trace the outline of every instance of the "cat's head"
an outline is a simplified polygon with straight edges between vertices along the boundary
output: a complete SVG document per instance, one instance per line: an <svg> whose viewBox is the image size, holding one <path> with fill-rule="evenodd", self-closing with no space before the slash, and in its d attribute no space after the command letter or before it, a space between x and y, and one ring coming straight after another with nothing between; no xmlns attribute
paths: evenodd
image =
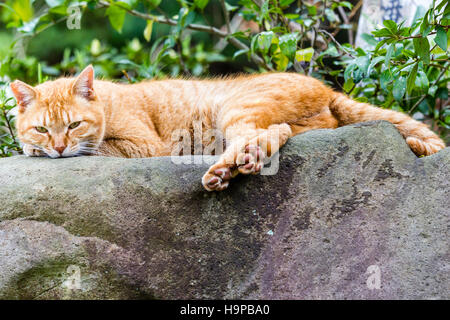
<svg viewBox="0 0 450 320"><path fill-rule="evenodd" d="M24 145L32 146L24 149L25 154L32 148L40 151L52 158L67 157L93 153L97 149L103 138L105 128L104 109L93 89L94 77L94 70L92 66L87 66L77 78L63 78L53 81L49 81L34 87L17 80L11 84L11 88L17 100L18 110L16 125L19 139Z"/></svg>

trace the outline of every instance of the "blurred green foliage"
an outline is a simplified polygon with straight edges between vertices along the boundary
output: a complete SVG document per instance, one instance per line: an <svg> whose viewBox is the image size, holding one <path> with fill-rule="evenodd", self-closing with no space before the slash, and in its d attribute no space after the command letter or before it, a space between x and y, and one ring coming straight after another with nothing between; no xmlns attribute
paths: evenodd
<svg viewBox="0 0 450 320"><path fill-rule="evenodd" d="M356 24L352 20L355 16L354 1L244 0L144 0L93 0L87 1L65 0L6 0L0 4L0 137L0 156L7 156L21 151L14 133L14 102L7 87L9 81L20 79L33 85L55 77L75 74L89 64L94 64L97 76L132 83L143 79L184 76L202 77L241 72L291 71L313 76L348 94L357 100L409 113L416 118L427 122L447 140L450 127L450 110L448 106L450 6L447 1L433 1L432 7L418 10L411 26L384 20L384 25L370 35L363 35L369 49L355 48L352 42ZM72 28L79 21L80 29Z"/></svg>

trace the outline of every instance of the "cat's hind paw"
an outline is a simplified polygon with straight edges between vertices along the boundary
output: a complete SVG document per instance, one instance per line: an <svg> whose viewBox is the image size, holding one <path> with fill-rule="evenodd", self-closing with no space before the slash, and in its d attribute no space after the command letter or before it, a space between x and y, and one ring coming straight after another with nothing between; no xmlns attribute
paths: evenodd
<svg viewBox="0 0 450 320"><path fill-rule="evenodd" d="M245 152L238 154L236 160L237 166L239 173L244 174L259 174L264 164L264 160L265 156L264 153L260 147L256 145L247 145L245 148Z"/></svg>
<svg viewBox="0 0 450 320"><path fill-rule="evenodd" d="M230 168L226 166L221 166L216 164L210 168L206 174L202 177L202 183L204 187L207 191L221 191L227 188L232 177L235 176Z"/></svg>
<svg viewBox="0 0 450 320"><path fill-rule="evenodd" d="M419 156L427 156L435 153L440 150L445 148L445 144L442 140L437 137L431 137L423 139L411 136L406 138L407 143L415 154Z"/></svg>
<svg viewBox="0 0 450 320"><path fill-rule="evenodd" d="M259 174L263 166L263 162L265 157L264 153L260 147L256 145L247 145L244 150L236 155L232 163L228 163L224 160L211 166L206 174L202 177L202 183L205 189L209 191L221 191L225 189L229 186L230 180L240 173L245 175L252 174Z"/></svg>

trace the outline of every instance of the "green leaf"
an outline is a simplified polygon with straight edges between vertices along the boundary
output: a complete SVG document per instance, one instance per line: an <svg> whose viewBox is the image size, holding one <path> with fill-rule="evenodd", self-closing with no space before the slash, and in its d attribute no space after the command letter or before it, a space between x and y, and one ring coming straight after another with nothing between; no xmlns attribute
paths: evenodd
<svg viewBox="0 0 450 320"><path fill-rule="evenodd" d="M417 76L415 80L415 84L423 90L423 91L428 92L429 83L428 79L426 75L423 71L418 71L418 72Z"/></svg>
<svg viewBox="0 0 450 320"><path fill-rule="evenodd" d="M437 13L438 12L443 8L446 3L448 4L448 2L444 1L440 1L442 2L438 4L436 8Z"/></svg>
<svg viewBox="0 0 450 320"><path fill-rule="evenodd" d="M153 25L153 20L147 20L147 24L143 34L146 41L149 42L151 38Z"/></svg>
<svg viewBox="0 0 450 320"><path fill-rule="evenodd" d="M250 49L249 54L253 54L256 51L258 39L259 39L259 35L255 35L257 36L253 36L253 38L251 40L250 45Z"/></svg>
<svg viewBox="0 0 450 320"><path fill-rule="evenodd" d="M436 28L437 32L436 36L434 39L435 43L443 50L446 51L447 49L447 35L445 30L440 26L439 26Z"/></svg>
<svg viewBox="0 0 450 320"><path fill-rule="evenodd" d="M388 39L386 39L379 41L376 45L374 51L374 53L377 53L380 48L386 43L387 43Z"/></svg>
<svg viewBox="0 0 450 320"><path fill-rule="evenodd" d="M273 60L276 65L276 69L279 71L285 71L289 63L289 59L284 55L281 52L280 48L278 47L274 53L273 58Z"/></svg>
<svg viewBox="0 0 450 320"><path fill-rule="evenodd" d="M298 14L288 13L284 15L286 16L285 17L289 19L293 19L294 20L299 18L301 16Z"/></svg>
<svg viewBox="0 0 450 320"><path fill-rule="evenodd" d="M447 88L446 87L442 87L437 90L437 92L436 97L439 98L443 100L447 100L449 96L449 92Z"/></svg>
<svg viewBox="0 0 450 320"><path fill-rule="evenodd" d="M339 21L339 19L334 12L334 11L328 8L326 9L325 10L325 14L327 18L330 22L334 22Z"/></svg>
<svg viewBox="0 0 450 320"><path fill-rule="evenodd" d="M279 3L280 7L284 8L285 7L289 6L291 3L295 1L296 0L280 0Z"/></svg>
<svg viewBox="0 0 450 320"><path fill-rule="evenodd" d="M194 0L194 4L197 5L195 6L202 10L206 7L209 2L209 0Z"/></svg>
<svg viewBox="0 0 450 320"><path fill-rule="evenodd" d="M60 15L67 15L68 11L68 8L64 5L59 6L51 7L49 10L50 13Z"/></svg>
<svg viewBox="0 0 450 320"><path fill-rule="evenodd" d="M379 30L372 31L372 34L376 37L387 37L392 36L392 32L387 28L383 28Z"/></svg>
<svg viewBox="0 0 450 320"><path fill-rule="evenodd" d="M391 20L384 20L383 23L388 29L394 33L397 31L397 26L396 22L395 22Z"/></svg>
<svg viewBox="0 0 450 320"><path fill-rule="evenodd" d="M303 61L307 62L311 61L312 57L314 53L314 49L312 47L310 48L309 48L298 50L295 53L295 57L296 61L300 62Z"/></svg>
<svg viewBox="0 0 450 320"><path fill-rule="evenodd" d="M151 8L155 8L158 7L162 0L147 0L150 5Z"/></svg>
<svg viewBox="0 0 450 320"><path fill-rule="evenodd" d="M337 50L336 46L332 43L331 42L328 46L328 48L320 55L328 55L332 57L337 57L339 56L339 52Z"/></svg>
<svg viewBox="0 0 450 320"><path fill-rule="evenodd" d="M421 59L424 63L429 64L430 62L430 46L428 41L427 38L420 37L422 38L414 38L413 40L414 48L417 54Z"/></svg>
<svg viewBox="0 0 450 320"><path fill-rule="evenodd" d="M266 31L268 32L263 32L258 35L257 40L258 48L259 48L265 53L267 53L269 50L272 43L273 38L274 40L275 34L271 31Z"/></svg>
<svg viewBox="0 0 450 320"><path fill-rule="evenodd" d="M348 95L352 89L353 89L355 84L354 83L353 79L351 78L349 78L344 84L343 89Z"/></svg>
<svg viewBox="0 0 450 320"><path fill-rule="evenodd" d="M92 11L96 9L96 4L97 4L95 0L89 0L87 3L87 8Z"/></svg>
<svg viewBox="0 0 450 320"><path fill-rule="evenodd" d="M176 28L177 32L181 32L181 30L192 23L195 19L196 15L195 11L191 10L187 9L189 8L182 7L179 11L178 16L177 26Z"/></svg>
<svg viewBox="0 0 450 320"><path fill-rule="evenodd" d="M432 27L429 23L428 17L431 12L431 9L427 11L420 26L420 34L424 37L428 35L432 28Z"/></svg>
<svg viewBox="0 0 450 320"><path fill-rule="evenodd" d="M393 92L393 96L395 100L400 101L403 97L406 91L406 78L401 76L400 78L395 81L394 82Z"/></svg>
<svg viewBox="0 0 450 320"><path fill-rule="evenodd" d="M238 6L234 6L230 5L226 2L225 3L225 8L227 11L231 11L231 12L236 10L240 8Z"/></svg>
<svg viewBox="0 0 450 320"><path fill-rule="evenodd" d="M370 75L370 73L375 66L380 62L384 60L384 57L383 56L380 56L376 57L371 61L367 71L367 75Z"/></svg>
<svg viewBox="0 0 450 320"><path fill-rule="evenodd" d="M447 2L447 4L444 10L444 15L446 15L450 13L450 2Z"/></svg>
<svg viewBox="0 0 450 320"><path fill-rule="evenodd" d="M106 14L108 17L111 24L114 29L121 33L125 18L126 12L125 10L117 6L113 5L106 10Z"/></svg>
<svg viewBox="0 0 450 320"><path fill-rule="evenodd" d="M444 122L445 120L445 123L450 125L450 115L448 116L446 116Z"/></svg>
<svg viewBox="0 0 450 320"><path fill-rule="evenodd" d="M331 76L337 76L341 74L341 70L332 70L334 71L330 71L327 73Z"/></svg>
<svg viewBox="0 0 450 320"><path fill-rule="evenodd" d="M235 38L246 39L248 38L246 34L245 33L241 31L237 31L237 32L231 34L230 36Z"/></svg>
<svg viewBox="0 0 450 320"><path fill-rule="evenodd" d="M308 14L311 16L313 16L317 14L317 9L315 5L308 5L306 4L308 10Z"/></svg>
<svg viewBox="0 0 450 320"><path fill-rule="evenodd" d="M354 82L359 83L364 77L364 73L361 69L357 68L353 71L353 78Z"/></svg>
<svg viewBox="0 0 450 320"><path fill-rule="evenodd" d="M28 0L17 0L12 2L12 7L15 13L19 16L22 21L26 22L30 21L33 17L34 12L32 4L32 1Z"/></svg>
<svg viewBox="0 0 450 320"><path fill-rule="evenodd" d="M430 112L430 107L428 102L427 99L423 100L418 106L418 110L422 113L426 115L428 115Z"/></svg>
<svg viewBox="0 0 450 320"><path fill-rule="evenodd" d="M405 55L407 57L412 58L416 56L415 53L407 49L402 49L402 51L401 51L403 55Z"/></svg>
<svg viewBox="0 0 450 320"><path fill-rule="evenodd" d="M368 98L363 96L361 97L354 98L354 100L359 102L366 103L368 102Z"/></svg>
<svg viewBox="0 0 450 320"><path fill-rule="evenodd" d="M102 50L102 46L100 41L97 39L93 39L91 43L90 52L93 56L97 56L101 54Z"/></svg>
<svg viewBox="0 0 450 320"><path fill-rule="evenodd" d="M370 61L368 56L359 56L355 61L355 63L364 75L366 75L370 64Z"/></svg>
<svg viewBox="0 0 450 320"><path fill-rule="evenodd" d="M347 81L352 77L353 71L358 67L353 63L352 63L348 65L347 66L344 72L344 80Z"/></svg>
<svg viewBox="0 0 450 320"><path fill-rule="evenodd" d="M346 7L351 10L353 7L353 6L350 2L346 1L339 1L339 6L344 7Z"/></svg>
<svg viewBox="0 0 450 320"><path fill-rule="evenodd" d="M407 91L408 95L410 95L412 91L413 87L414 86L416 77L419 64L417 63L416 63L408 76L407 81Z"/></svg>
<svg viewBox="0 0 450 320"><path fill-rule="evenodd" d="M248 49L241 49L243 50L239 50L235 52L232 58L233 60L239 56L248 52Z"/></svg>
<svg viewBox="0 0 450 320"><path fill-rule="evenodd" d="M385 66L388 67L391 59L392 54L395 48L395 43L393 43L388 46L385 58Z"/></svg>
<svg viewBox="0 0 450 320"><path fill-rule="evenodd" d="M431 96L435 96L437 89L438 91L438 86L434 85L430 87L428 91L428 94Z"/></svg>
<svg viewBox="0 0 450 320"><path fill-rule="evenodd" d="M385 69L381 74L380 79L380 85L383 90L388 91L388 86L393 80L393 75L389 69Z"/></svg>
<svg viewBox="0 0 450 320"><path fill-rule="evenodd" d="M42 72L42 68L41 63L38 63L38 82L39 84L43 82Z"/></svg>
<svg viewBox="0 0 450 320"><path fill-rule="evenodd" d="M426 8L421 5L418 5L412 21L412 25L419 19L423 17L424 16L426 12Z"/></svg>
<svg viewBox="0 0 450 320"><path fill-rule="evenodd" d="M291 60L292 59L293 59L296 52L297 46L297 40L294 34L284 34L286 35L282 35L279 39L279 45L282 53Z"/></svg>
<svg viewBox="0 0 450 320"><path fill-rule="evenodd" d="M121 0L117 2L120 2L122 7L127 7L129 9L134 9L138 5L140 1L138 0Z"/></svg>

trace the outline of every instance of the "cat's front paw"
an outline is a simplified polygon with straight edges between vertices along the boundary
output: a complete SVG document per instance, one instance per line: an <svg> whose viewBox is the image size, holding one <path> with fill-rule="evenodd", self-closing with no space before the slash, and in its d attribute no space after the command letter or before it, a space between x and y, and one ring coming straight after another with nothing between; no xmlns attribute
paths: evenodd
<svg viewBox="0 0 450 320"><path fill-rule="evenodd" d="M24 144L22 149L25 155L31 157L42 157L47 155L42 151L28 144Z"/></svg>

